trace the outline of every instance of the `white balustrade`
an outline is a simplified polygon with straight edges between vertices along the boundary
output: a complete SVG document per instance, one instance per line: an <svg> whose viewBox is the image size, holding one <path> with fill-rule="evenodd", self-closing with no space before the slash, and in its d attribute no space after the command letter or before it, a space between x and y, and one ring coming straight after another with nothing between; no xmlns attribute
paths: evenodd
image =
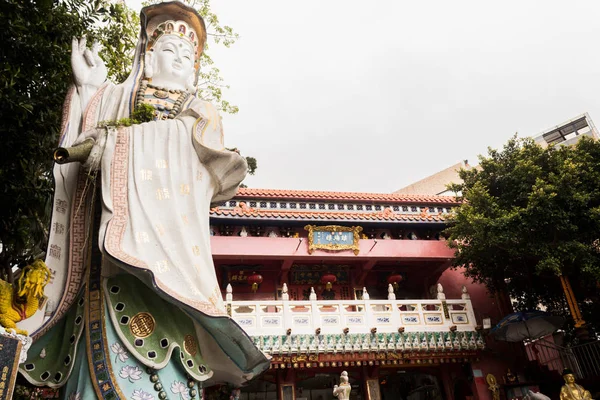
<svg viewBox="0 0 600 400"><path fill-rule="evenodd" d="M457 331L474 331L476 323L470 299L463 298L454 300L433 299L413 300L369 300L329 300L295 301L282 300L226 301L231 307L231 317L250 335L285 335L289 328L292 334L314 334L318 328L322 334L339 334L347 327L351 333L370 333L372 328L377 327L377 332L386 333L398 332L398 328L404 328L404 332L432 332L449 331L450 327L455 326Z"/></svg>

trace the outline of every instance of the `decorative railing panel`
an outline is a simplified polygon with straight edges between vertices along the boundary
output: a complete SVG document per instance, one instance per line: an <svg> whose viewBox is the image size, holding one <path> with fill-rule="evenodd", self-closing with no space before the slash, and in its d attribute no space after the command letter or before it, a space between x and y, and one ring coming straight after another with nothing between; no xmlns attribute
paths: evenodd
<svg viewBox="0 0 600 400"><path fill-rule="evenodd" d="M289 330L295 334L314 334L317 329L324 334L340 334L345 330L354 334L372 333L374 328L379 333L395 333L401 331L410 332L475 331L476 323L471 304L470 299L442 300L349 300L287 301L282 300L264 301L229 301L231 316L250 336L265 335L287 335Z"/></svg>

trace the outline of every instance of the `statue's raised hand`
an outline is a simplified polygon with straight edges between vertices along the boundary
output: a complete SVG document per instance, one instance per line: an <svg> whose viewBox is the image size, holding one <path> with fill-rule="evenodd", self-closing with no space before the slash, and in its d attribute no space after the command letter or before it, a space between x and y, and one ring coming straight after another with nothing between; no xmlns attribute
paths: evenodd
<svg viewBox="0 0 600 400"><path fill-rule="evenodd" d="M96 41L90 50L86 46L86 38L77 39L73 37L72 46L71 62L75 83L78 87L83 87L90 86L94 88L100 87L105 81L107 77L107 70L105 65L98 53L100 49L100 44Z"/></svg>

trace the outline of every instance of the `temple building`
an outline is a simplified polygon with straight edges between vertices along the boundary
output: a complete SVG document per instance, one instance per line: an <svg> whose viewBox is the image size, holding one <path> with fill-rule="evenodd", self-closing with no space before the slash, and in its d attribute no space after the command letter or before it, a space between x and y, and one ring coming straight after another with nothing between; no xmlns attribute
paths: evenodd
<svg viewBox="0 0 600 400"><path fill-rule="evenodd" d="M491 296L483 286L465 279L460 270L450 269L453 253L444 240L445 217L458 204L453 196L327 192L282 190L241 189L236 197L211 210L211 245L220 285L229 314L247 333L263 352L271 356L271 368L242 390L242 400L265 399L323 400L332 398L332 390L342 371L347 371L352 388L351 399L437 399L492 398L484 377L490 372L501 378L518 356L513 348L490 352L486 329L510 311L509 300Z"/></svg>

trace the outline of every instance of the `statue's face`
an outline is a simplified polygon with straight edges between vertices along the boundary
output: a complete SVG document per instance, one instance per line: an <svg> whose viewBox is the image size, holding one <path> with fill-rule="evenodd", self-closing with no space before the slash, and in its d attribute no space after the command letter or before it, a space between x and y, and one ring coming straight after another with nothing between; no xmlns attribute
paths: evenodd
<svg viewBox="0 0 600 400"><path fill-rule="evenodd" d="M163 82L171 83L175 86L185 86L193 77L195 73L194 66L194 53L192 45L186 40L176 35L165 35L156 42L153 48L153 52L154 74L153 79Z"/></svg>
<svg viewBox="0 0 600 400"><path fill-rule="evenodd" d="M564 379L566 383L574 383L575 381L575 376L572 374L568 374L564 376Z"/></svg>

